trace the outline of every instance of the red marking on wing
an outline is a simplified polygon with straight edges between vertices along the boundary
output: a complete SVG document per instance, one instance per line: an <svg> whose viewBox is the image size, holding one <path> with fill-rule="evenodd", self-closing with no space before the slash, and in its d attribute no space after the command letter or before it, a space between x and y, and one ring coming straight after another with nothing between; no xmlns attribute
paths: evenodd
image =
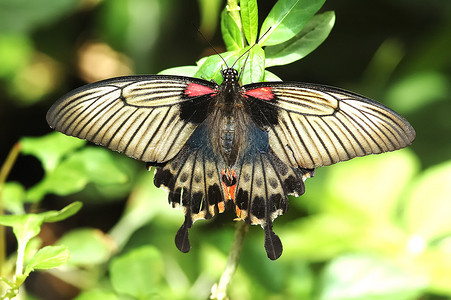
<svg viewBox="0 0 451 300"><path fill-rule="evenodd" d="M271 100L274 98L274 94L272 92L270 87L260 87L262 88L258 88L246 91L244 94L246 96L250 96L258 99L265 100Z"/></svg>
<svg viewBox="0 0 451 300"><path fill-rule="evenodd" d="M237 176L236 172L232 169L233 170L226 169L228 170L222 170L222 184L224 192L225 201L231 200L234 201L235 199L235 192L237 184Z"/></svg>
<svg viewBox="0 0 451 300"><path fill-rule="evenodd" d="M213 89L209 87L202 85L194 83L190 83L185 90L185 95L189 96L190 97L202 96L204 95L213 94L217 92Z"/></svg>

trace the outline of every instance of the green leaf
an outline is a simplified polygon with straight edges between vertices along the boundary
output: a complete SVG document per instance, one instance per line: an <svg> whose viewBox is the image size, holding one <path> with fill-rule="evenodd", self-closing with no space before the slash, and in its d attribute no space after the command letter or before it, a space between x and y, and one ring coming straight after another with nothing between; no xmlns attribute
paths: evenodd
<svg viewBox="0 0 451 300"><path fill-rule="evenodd" d="M128 176L123 170L118 167L115 154L105 149L97 147L88 147L72 154L63 161L39 183L33 187L28 191L27 200L34 202L39 201L46 193L52 193L63 196L81 191L89 182L100 185L107 185L124 184L129 180Z"/></svg>
<svg viewBox="0 0 451 300"><path fill-rule="evenodd" d="M382 300L386 299L409 300L418 299L427 285L427 277L422 274L416 274L411 270L402 268L389 261L376 257L360 254L350 254L341 256L333 260L326 268L322 277L322 288L319 298L321 300Z"/></svg>
<svg viewBox="0 0 451 300"><path fill-rule="evenodd" d="M37 269L48 269L52 268L57 267L66 263L70 257L69 252L66 246L46 246L38 251L30 261L26 267L24 274L27 275L31 272Z"/></svg>
<svg viewBox="0 0 451 300"><path fill-rule="evenodd" d="M49 223L61 221L66 219L75 214L81 209L82 205L82 203L78 201L77 201L68 205L62 209L58 211L53 210L41 213L44 217L44 222L48 222Z"/></svg>
<svg viewBox="0 0 451 300"><path fill-rule="evenodd" d="M28 241L39 233L41 229L40 227L44 220L43 216L39 214L28 214L24 215L0 215L0 223L1 225L13 227L13 231L17 239L18 243L23 243L24 246Z"/></svg>
<svg viewBox="0 0 451 300"><path fill-rule="evenodd" d="M196 63L197 66L199 67L203 65L207 60L210 56L206 56L208 57L203 57L199 59ZM234 51L229 51L232 52Z"/></svg>
<svg viewBox="0 0 451 300"><path fill-rule="evenodd" d="M1 225L13 227L13 231L19 243L24 242L25 244L32 238L39 234L43 222L54 222L62 220L67 218L76 213L81 207L81 202L75 202L58 211L49 211L37 214L13 215L0 215L0 223Z"/></svg>
<svg viewBox="0 0 451 300"><path fill-rule="evenodd" d="M224 80L221 74L221 70L225 67L224 60L226 61L228 66L233 65L237 59L240 54L236 51L230 51L228 52L221 53L222 58L216 54L201 59L198 63L200 66L198 72L196 72L195 77L201 78L207 80L213 79L216 83L220 84Z"/></svg>
<svg viewBox="0 0 451 300"><path fill-rule="evenodd" d="M333 11L328 11L314 16L299 33L289 40L281 44L266 47L265 50L266 58L265 63L266 67L289 64L306 56L314 50L326 39L333 27L335 20L335 15Z"/></svg>
<svg viewBox="0 0 451 300"><path fill-rule="evenodd" d="M114 294L115 293L109 291L93 290L88 290L90 291L85 291L79 294L74 300L100 300L98 299L105 300L117 300L118 296Z"/></svg>
<svg viewBox="0 0 451 300"><path fill-rule="evenodd" d="M110 265L111 283L116 292L132 296L139 299L144 299L150 295L156 293L159 289L163 276L163 262L159 251L150 246L142 246L112 260Z"/></svg>
<svg viewBox="0 0 451 300"><path fill-rule="evenodd" d="M74 154L69 161L73 166L79 164L83 165L83 170L88 177L90 182L102 185L117 184L126 183L129 179L126 173L120 169L118 167L116 163L117 157L114 153L106 149L97 147L89 147L81 150Z"/></svg>
<svg viewBox="0 0 451 300"><path fill-rule="evenodd" d="M39 249L43 247L43 242L39 235L37 235L29 240L26 245L26 247L24 253L24 262L29 262L39 250Z"/></svg>
<svg viewBox="0 0 451 300"><path fill-rule="evenodd" d="M0 215L0 225L8 226L12 227L15 236L17 241L16 276L17 274L16 282L17 286L20 286L26 278L28 276L23 274L23 267L24 259L27 253L26 252L28 242L34 237L39 234L44 218L42 215L36 214L27 214L25 215Z"/></svg>
<svg viewBox="0 0 451 300"><path fill-rule="evenodd" d="M52 193L63 196L69 195L80 191L88 184L89 180L88 176L85 173L82 165L75 165L62 162L55 170L49 174L40 182L28 190L27 195L27 201L35 203L41 201L46 194Z"/></svg>
<svg viewBox="0 0 451 300"><path fill-rule="evenodd" d="M240 3L241 11L240 9L241 14L241 18L243 26L243 30L247 41L249 45L253 45L256 41L257 36L258 32L258 8L256 0L241 0Z"/></svg>
<svg viewBox="0 0 451 300"><path fill-rule="evenodd" d="M290 39L300 32L305 25L317 11L321 8L325 1L326 0L278 0L264 21L260 33L260 44L263 46L268 46L282 43Z"/></svg>
<svg viewBox="0 0 451 300"><path fill-rule="evenodd" d="M265 53L259 44L252 46L249 52L249 58L247 59L245 55L240 61L237 67L238 70L242 70L241 69L245 63L243 73L240 78L243 85L255 82L259 82L263 81L265 74Z"/></svg>
<svg viewBox="0 0 451 300"><path fill-rule="evenodd" d="M221 28L222 36L226 46L227 51L241 50L244 46L244 41L242 33L240 29L233 18L226 9L224 9L221 16Z"/></svg>
<svg viewBox="0 0 451 300"><path fill-rule="evenodd" d="M273 73L269 71L265 70L264 77L264 81L268 82L271 81L282 81L282 79Z"/></svg>
<svg viewBox="0 0 451 300"><path fill-rule="evenodd" d="M264 66L264 52L260 45L254 45L253 47L247 46L239 52L235 51L221 53L221 56L227 61L227 66L231 67L233 65L236 70L241 71L244 65L244 71L240 78L241 84L247 84L253 82L258 82L263 81L265 73ZM208 80L213 79L216 83L220 84L223 80L221 72L225 64L219 55L213 55L202 59L198 62L201 66L195 77L203 78ZM245 52L249 53L243 56L237 61L240 56Z"/></svg>
<svg viewBox="0 0 451 300"><path fill-rule="evenodd" d="M21 150L22 154L35 155L41 162L45 171L48 172L53 170L64 156L85 144L85 141L77 138L70 137L58 132L53 132L41 137L25 137L20 140Z"/></svg>
<svg viewBox="0 0 451 300"><path fill-rule="evenodd" d="M85 228L81 229L75 229L65 234L56 244L67 246L70 251L71 257L68 264L83 266L90 266L100 264L105 262L110 258L116 247L113 241L106 235L98 229Z"/></svg>
<svg viewBox="0 0 451 300"><path fill-rule="evenodd" d="M451 235L451 205L450 199L451 191L451 161L446 162L428 169L412 184L411 191L405 215L407 228L409 233L421 236L429 240L447 235Z"/></svg>
<svg viewBox="0 0 451 300"><path fill-rule="evenodd" d="M199 68L198 66L179 66L181 67L177 67L166 69L158 73L160 75L170 75L185 76L194 77Z"/></svg>
<svg viewBox="0 0 451 300"><path fill-rule="evenodd" d="M3 201L4 209L14 214L24 214L24 210L23 206L25 198L26 193L24 187L20 183L16 182L6 182L0 191L1 195L0 196L1 201Z"/></svg>
<svg viewBox="0 0 451 300"><path fill-rule="evenodd" d="M109 232L109 236L113 239L119 249L123 247L136 230L148 223L155 217L164 216L165 219L164 224L171 227L171 224L178 225L180 221L180 212L177 210L168 210L167 203L167 193L161 189L156 189L153 183L153 177L148 174L144 174L136 182L134 186L133 191L128 200L123 214L120 219ZM148 200L152 198L152 202Z"/></svg>

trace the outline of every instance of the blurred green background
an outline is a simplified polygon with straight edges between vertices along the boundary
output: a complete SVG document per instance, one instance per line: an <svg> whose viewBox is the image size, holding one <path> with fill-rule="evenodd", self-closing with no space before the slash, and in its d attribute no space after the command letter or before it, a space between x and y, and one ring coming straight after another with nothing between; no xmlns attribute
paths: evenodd
<svg viewBox="0 0 451 300"><path fill-rule="evenodd" d="M334 10L337 18L332 34L318 49L299 62L269 70L285 80L321 83L351 90L382 102L406 117L416 130L417 138L410 148L392 153L362 158L317 170L316 177L306 181L306 194L298 199L290 198L290 210L275 221L274 228L284 243L284 254L275 262L267 260L263 247L263 230L252 226L246 240L241 261L230 290L232 299L451 299L451 43L451 2L447 0L382 0L376 1L342 0L326 2L321 11ZM135 74L153 74L167 68L193 64L202 57L214 53L197 32L198 27L220 53L224 49L219 28L219 13L226 3L222 1L130 0L0 0L0 161L4 161L12 146L24 136L39 137L51 132L45 121L46 111L61 95L85 83L116 76ZM154 187L151 173L146 171L143 164L106 151L94 165L104 166L113 179L92 179L79 182L79 189L67 196L48 195L36 205L39 184L45 173L40 161L32 155L20 155L8 179L9 182L19 182L27 207L33 202L40 210L59 209L71 201L82 200L85 205L77 215L63 222L45 225L39 237L45 244L66 243L73 253L70 266L61 270L34 274L27 280L26 290L37 299L108 299L117 299L117 294L137 296L114 283L127 281L113 274L129 274L123 270L134 258L151 260L152 278L143 277L154 287L152 297L158 294L163 299L206 299L213 284L221 274L233 237L234 227L232 214L219 215L213 220L197 222L191 232L193 249L187 254L179 253L173 244L174 235L183 220L182 212L173 210L167 203L165 192ZM260 20L264 19L275 1L259 1ZM8 254L16 250L13 234L7 231ZM141 276L137 270L128 277L132 281Z"/></svg>

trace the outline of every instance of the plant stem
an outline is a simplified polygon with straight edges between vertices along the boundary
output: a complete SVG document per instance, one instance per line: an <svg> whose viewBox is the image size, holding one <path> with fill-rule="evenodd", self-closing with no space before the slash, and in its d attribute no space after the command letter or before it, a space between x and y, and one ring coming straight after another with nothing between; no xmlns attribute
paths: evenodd
<svg viewBox="0 0 451 300"><path fill-rule="evenodd" d="M240 30L242 30L242 26L240 12L240 8L237 0L227 0L227 5L226 7L229 13L235 21L235 22Z"/></svg>
<svg viewBox="0 0 451 300"><path fill-rule="evenodd" d="M211 292L210 299L221 300L227 299L227 288L235 272L239 262L240 256L244 241L245 236L249 228L248 224L242 221L237 223L236 228L234 239L227 261L225 269L220 278L219 282L213 286Z"/></svg>
<svg viewBox="0 0 451 300"><path fill-rule="evenodd" d="M17 257L16 264L16 270L15 272L16 278L21 275L23 274L24 259L25 253L25 248L29 240L27 240L23 242L19 240L18 241Z"/></svg>
<svg viewBox="0 0 451 300"><path fill-rule="evenodd" d="M227 5L226 7L228 12L232 18L235 22L239 29L241 33L243 43L246 41L243 29L242 20L241 22L240 8L237 0L227 0ZM242 47L246 46L243 44Z"/></svg>
<svg viewBox="0 0 451 300"><path fill-rule="evenodd" d="M0 215L4 215L4 208L2 196L2 192L4 184L20 152L20 144L16 143L12 148L9 153L7 157L0 170ZM2 268L5 264L6 256L6 250L5 231L4 226L0 225L0 276L3 272Z"/></svg>

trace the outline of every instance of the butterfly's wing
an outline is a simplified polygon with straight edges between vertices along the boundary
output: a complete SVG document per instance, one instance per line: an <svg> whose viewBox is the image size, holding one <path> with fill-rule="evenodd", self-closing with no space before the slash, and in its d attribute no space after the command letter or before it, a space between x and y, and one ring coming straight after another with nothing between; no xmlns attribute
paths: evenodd
<svg viewBox="0 0 451 300"><path fill-rule="evenodd" d="M143 76L129 76L110 79L86 85L71 92L59 99L50 109L47 114L47 121L51 127L58 131L87 140L143 161L161 163L172 159L181 149L197 126L205 120L209 102L216 93L217 85L211 82L199 79L176 76L152 75Z"/></svg>
<svg viewBox="0 0 451 300"><path fill-rule="evenodd" d="M286 82L263 82L243 86L242 91L244 102L251 117L257 125L269 131L269 144L272 149L283 162L290 166L298 166L304 168L312 168L329 165L359 156L397 150L410 144L415 139L415 132L411 125L401 116L384 105L354 93L331 87L310 84Z"/></svg>
<svg viewBox="0 0 451 300"><path fill-rule="evenodd" d="M156 186L165 188L168 193L168 200L174 207L181 206L185 213L185 221L176 236L176 245L183 252L189 251L188 230L197 219L208 218L225 209L225 198L220 187L220 169L224 168L218 160L218 156L214 154L207 130L205 120L208 116L209 106L217 93L217 84L199 79L176 76L145 75L147 76L132 76L109 79L84 86L64 96L53 105L47 115L47 121L51 127L68 135L79 137L146 162L151 166L157 166L154 181Z"/></svg>
<svg viewBox="0 0 451 300"><path fill-rule="evenodd" d="M236 176L236 186L233 186L233 192L231 196L235 203L236 213L239 218L250 224L259 225L265 230L265 247L268 257L273 260L277 259L282 253L282 244L279 238L273 231L273 220L286 212L288 208L288 194L299 196L303 194L305 190L304 181L309 177L313 176L314 170L310 170L296 167L289 166L282 162L269 146L268 132L257 127L254 122L249 122L247 127L249 131L248 134L247 146L243 156L238 160L234 169L230 171L231 176ZM224 188L227 182L235 182L232 180L225 180L223 175L222 180Z"/></svg>
<svg viewBox="0 0 451 300"><path fill-rule="evenodd" d="M210 137L208 133L207 122L205 122L197 127L189 139L182 148L178 155L163 166L157 168L155 173L154 182L157 187L164 188L168 193L168 201L175 207L179 207L183 209L185 216L185 221L177 233L175 240L176 245L181 252L188 252L190 249L190 243L188 237L188 230L197 219L209 219L217 213L225 212L226 199L223 195L220 185L221 171L224 167L224 163L220 159L213 151Z"/></svg>
<svg viewBox="0 0 451 300"><path fill-rule="evenodd" d="M168 200L173 206L182 208L185 214L185 220L176 235L175 242L179 250L187 253L190 249L190 244L188 236L188 230L197 219L208 219L218 213L223 213L227 205L233 203L238 217L248 223L262 226L265 231L265 248L270 259L276 259L282 254L282 244L277 235L273 232L272 223L276 217L286 212L288 205L287 194L300 195L304 193L304 180L313 175L313 170L308 170L295 167L289 167L280 160L269 147L268 132L259 128L252 122L244 123L242 129L247 131L247 138L243 142L243 151L233 166L227 166L222 158L213 149L211 130L211 124L216 116L212 113L205 122L198 126L181 150L172 160L157 168L154 179L155 185L166 189L168 193Z"/></svg>

